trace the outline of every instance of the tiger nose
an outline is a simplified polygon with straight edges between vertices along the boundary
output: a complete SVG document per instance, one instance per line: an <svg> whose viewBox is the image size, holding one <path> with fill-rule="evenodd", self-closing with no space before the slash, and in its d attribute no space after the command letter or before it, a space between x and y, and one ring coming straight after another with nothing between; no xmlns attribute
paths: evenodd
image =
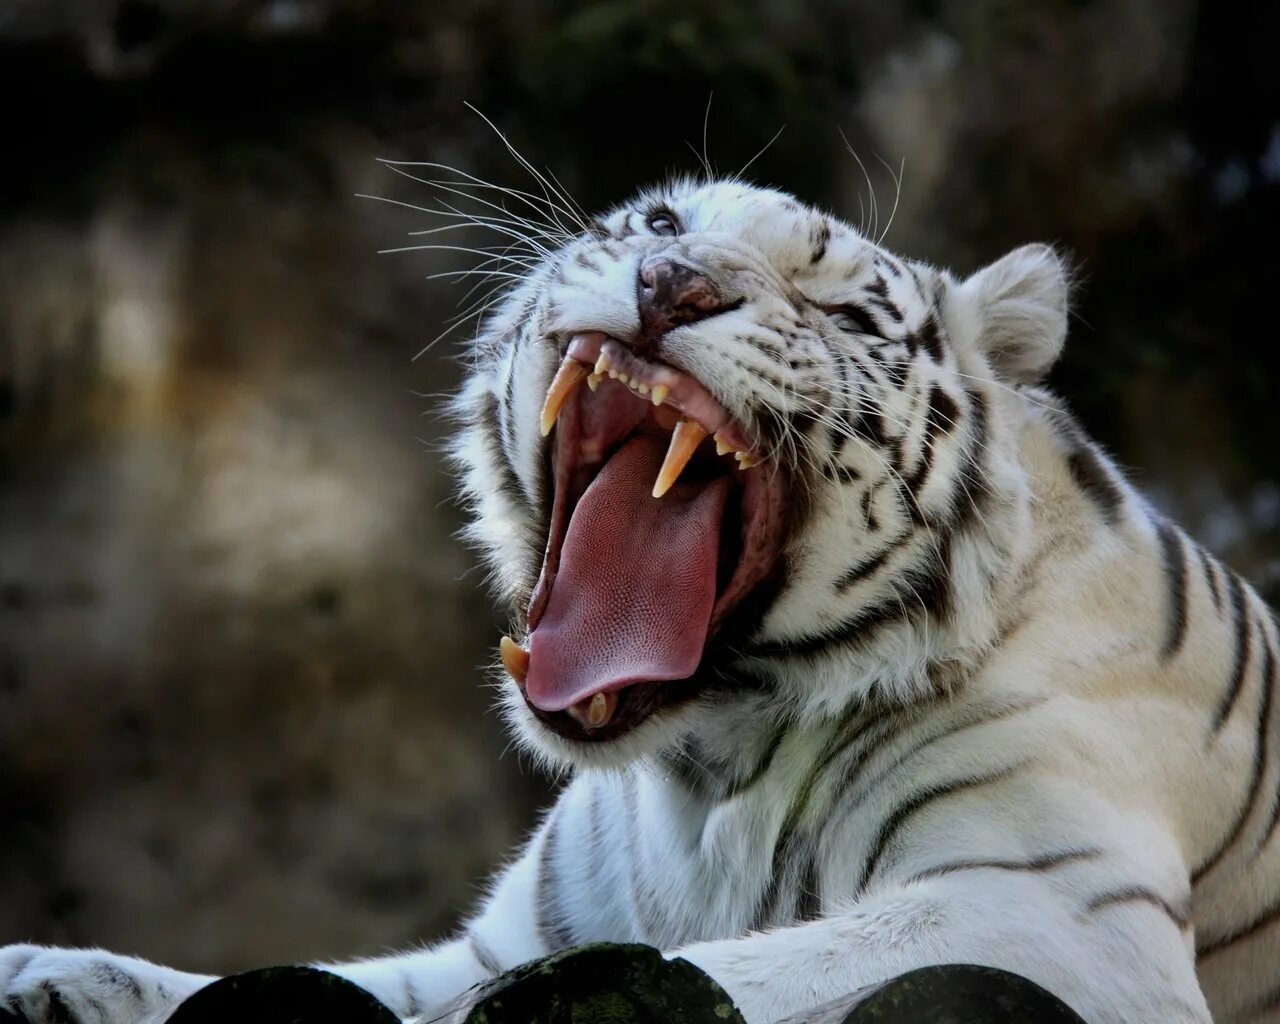
<svg viewBox="0 0 1280 1024"><path fill-rule="evenodd" d="M642 262L638 272L637 287L637 301L642 337L655 340L673 327L702 319L724 307L719 291L709 279L692 268L668 257L650 257Z"/></svg>

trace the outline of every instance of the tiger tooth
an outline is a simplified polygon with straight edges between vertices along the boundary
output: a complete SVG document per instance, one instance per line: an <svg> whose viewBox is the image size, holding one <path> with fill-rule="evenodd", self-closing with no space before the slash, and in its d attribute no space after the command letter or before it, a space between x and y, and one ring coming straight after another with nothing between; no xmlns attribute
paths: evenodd
<svg viewBox="0 0 1280 1024"><path fill-rule="evenodd" d="M758 464L758 460L746 452L736 452L734 457L738 465L738 469L745 470L752 468Z"/></svg>
<svg viewBox="0 0 1280 1024"><path fill-rule="evenodd" d="M661 406L670 394L670 388L666 385L658 385L652 388L650 396L652 403L656 406Z"/></svg>
<svg viewBox="0 0 1280 1024"><path fill-rule="evenodd" d="M505 635L500 638L499 651L504 668L517 684L523 685L527 676L530 659L529 652L520 647L511 637Z"/></svg>
<svg viewBox="0 0 1280 1024"><path fill-rule="evenodd" d="M598 389L603 379L600 373L593 372L587 376L586 382L590 390L594 392Z"/></svg>
<svg viewBox="0 0 1280 1024"><path fill-rule="evenodd" d="M596 729L608 723L616 710L618 698L615 693L606 693L598 692L572 706L567 711L586 728Z"/></svg>
<svg viewBox="0 0 1280 1024"><path fill-rule="evenodd" d="M655 481L652 493L655 498L661 498L678 479L681 473L708 432L693 420L681 420L674 429L668 451Z"/></svg>
<svg viewBox="0 0 1280 1024"><path fill-rule="evenodd" d="M609 361L606 355L601 353L596 362L594 368L594 373L598 376L602 376L608 372L610 367Z"/></svg>
<svg viewBox="0 0 1280 1024"><path fill-rule="evenodd" d="M714 438L717 455L723 456L732 452L737 452L737 449L727 440L723 439L720 432L716 432Z"/></svg>
<svg viewBox="0 0 1280 1024"><path fill-rule="evenodd" d="M589 373L589 368L567 356L557 371L548 389L541 412L540 425L541 434L544 438L549 435L565 401L573 391Z"/></svg>

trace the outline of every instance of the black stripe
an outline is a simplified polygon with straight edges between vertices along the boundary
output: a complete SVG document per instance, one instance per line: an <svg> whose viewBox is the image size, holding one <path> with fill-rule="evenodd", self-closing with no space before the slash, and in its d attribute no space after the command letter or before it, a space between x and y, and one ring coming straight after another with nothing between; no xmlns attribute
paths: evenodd
<svg viewBox="0 0 1280 1024"><path fill-rule="evenodd" d="M517 509L528 511L529 507L514 468L508 457L502 434L496 396L487 394L477 414L477 426L485 436L484 449L490 453L496 477L496 487Z"/></svg>
<svg viewBox="0 0 1280 1024"><path fill-rule="evenodd" d="M1103 851L1098 848L1087 848L1040 856L1024 860L977 859L944 863L915 873L905 880L904 885L961 871L976 870L999 870L1015 872L1041 873L1084 860L1092 860L1102 855Z"/></svg>
<svg viewBox="0 0 1280 1024"><path fill-rule="evenodd" d="M844 593L856 583L869 577L880 569L893 554L908 544L916 535L915 529L908 529L888 543L884 548L875 555L861 563L850 568L835 581L834 586L837 592Z"/></svg>
<svg viewBox="0 0 1280 1024"><path fill-rule="evenodd" d="M848 484L858 482L861 478L860 472L855 468L837 464L835 465L828 465L825 470L825 474L831 479L841 484Z"/></svg>
<svg viewBox="0 0 1280 1024"><path fill-rule="evenodd" d="M879 523L872 508L872 502L878 485L867 487L863 493L861 499L861 505L865 520L868 532L877 532L879 529Z"/></svg>
<svg viewBox="0 0 1280 1024"><path fill-rule="evenodd" d="M1049 696L1039 696L1032 698L995 707L983 706L978 708L976 714L966 717L927 737L883 767L869 782L861 794L855 797L851 791L859 780L857 771L847 775L842 781L839 790L833 799L833 806L838 807L841 815L845 816L862 802L868 794L876 791L880 783L926 749L966 731L1000 721L1012 715L1035 709L1047 701ZM862 759L852 767L859 770L866 759Z"/></svg>
<svg viewBox="0 0 1280 1024"><path fill-rule="evenodd" d="M1196 946L1197 959L1203 959L1218 953L1236 943L1244 940L1280 921L1280 900L1268 907L1246 925L1211 942Z"/></svg>
<svg viewBox="0 0 1280 1024"><path fill-rule="evenodd" d="M1217 568L1212 557L1202 545L1195 545L1200 561L1203 574L1209 587L1215 610L1220 613L1222 609L1222 590L1219 580Z"/></svg>
<svg viewBox="0 0 1280 1024"><path fill-rule="evenodd" d="M481 967L490 974L495 976L502 973L502 967L493 951L477 936L473 930L468 930L467 939L469 947ZM411 1012L408 1016L415 1016Z"/></svg>
<svg viewBox="0 0 1280 1024"><path fill-rule="evenodd" d="M789 865L797 861L795 856L800 826L813 796L813 792L833 761L851 745L875 728L893 728L896 723L892 709L865 717L869 712L861 701L853 703L836 725L796 791L775 840L769 881L756 912L756 930L765 926L778 914L784 876Z"/></svg>
<svg viewBox="0 0 1280 1024"><path fill-rule="evenodd" d="M1156 526L1162 547L1165 573L1169 590L1169 619L1166 639L1160 653L1161 660L1167 662L1178 653L1185 638L1187 626L1187 573L1183 546L1179 532L1165 520L1160 520Z"/></svg>
<svg viewBox="0 0 1280 1024"><path fill-rule="evenodd" d="M538 873L535 891L535 923L538 936L548 953L555 952L573 945L573 934L564 920L559 898L559 881L554 872L554 849L561 814L558 808L553 814L544 832L538 858Z"/></svg>
<svg viewBox="0 0 1280 1024"><path fill-rule="evenodd" d="M724 799L728 800L736 797L750 789L765 776L771 766L781 745L789 731L789 726L783 725L777 728L765 748L763 753L749 772L740 780L735 781L726 792Z"/></svg>
<svg viewBox="0 0 1280 1024"><path fill-rule="evenodd" d="M935 313L931 313L922 326L916 333L916 342L935 363L941 364L944 359L944 353L939 323Z"/></svg>
<svg viewBox="0 0 1280 1024"><path fill-rule="evenodd" d="M587 824L585 832L585 841L586 849L579 852L586 866L589 883L594 887L605 880L600 865L602 841L600 814L599 784L591 784L589 788L587 808Z"/></svg>
<svg viewBox="0 0 1280 1024"><path fill-rule="evenodd" d="M1278 789L1274 798L1269 819L1257 846L1256 853L1260 853L1268 844L1280 823L1280 777L1277 781ZM1274 674L1276 665L1276 657L1267 631L1264 626L1261 631L1265 654L1264 669L1264 676L1269 678Z"/></svg>
<svg viewBox="0 0 1280 1024"><path fill-rule="evenodd" d="M403 1016L408 1018L417 1017L423 1011L418 998L412 973L407 969L402 969L401 972L404 983L404 1011Z"/></svg>
<svg viewBox="0 0 1280 1024"><path fill-rule="evenodd" d="M958 472L956 479L956 493L964 498L963 504L958 503L954 511L954 528L958 530L967 526L972 522L981 520L981 511L990 496L990 492L985 464L989 431L989 417L987 401L981 392L965 389L969 402L969 444L963 468Z"/></svg>
<svg viewBox="0 0 1280 1024"><path fill-rule="evenodd" d="M143 990L141 984L133 975L112 963L105 961L101 961L92 965L90 973L96 976L105 987L126 990L132 999L139 1002L143 1001Z"/></svg>
<svg viewBox="0 0 1280 1024"><path fill-rule="evenodd" d="M903 802L889 814L880 826L872 843L855 891L855 896L862 895L890 844L911 817L931 803L955 794L1007 779L1022 765L1018 764L981 775L973 775L932 786Z"/></svg>
<svg viewBox="0 0 1280 1024"><path fill-rule="evenodd" d="M1253 621L1250 609L1246 607L1243 585L1236 573L1228 573L1227 584L1232 620L1235 625L1235 651L1232 671L1227 688L1216 712L1212 729L1215 734L1222 728L1232 711L1241 692L1251 656Z"/></svg>
<svg viewBox="0 0 1280 1024"><path fill-rule="evenodd" d="M1081 437L1077 446L1067 456L1067 467L1077 486L1096 507L1103 518L1110 526L1121 522L1125 496L1123 491L1097 451Z"/></svg>
<svg viewBox="0 0 1280 1024"><path fill-rule="evenodd" d="M913 262L908 261L905 265L912 278L919 296L922 300L926 299L926 288L925 283L922 279L920 271ZM937 305L935 298L934 307L936 311Z"/></svg>
<svg viewBox="0 0 1280 1024"><path fill-rule="evenodd" d="M649 942L652 935L651 924L643 912L650 904L640 891L641 869L636 827L639 813L635 775L629 772L624 779L623 796L626 816L627 876L630 896L638 934L637 939L642 942Z"/></svg>
<svg viewBox="0 0 1280 1024"><path fill-rule="evenodd" d="M1187 911L1176 908L1152 889L1142 886L1130 886L1098 895L1089 901L1086 910L1092 913L1099 910L1129 903L1140 902L1153 906L1167 915L1180 930L1186 929L1191 924Z"/></svg>
<svg viewBox="0 0 1280 1024"><path fill-rule="evenodd" d="M811 230L810 241L812 250L809 264L814 265L821 261L826 252L832 234L830 222L823 218L818 227Z"/></svg>
<svg viewBox="0 0 1280 1024"><path fill-rule="evenodd" d="M820 632L790 640L759 644L753 647L751 653L764 657L785 658L814 655L833 645L843 645L853 642L860 646L872 642L873 632L888 623L908 619L920 606L905 580L894 580L893 592L882 602L861 609L849 618L835 624Z"/></svg>
<svg viewBox="0 0 1280 1024"><path fill-rule="evenodd" d="M658 755L659 764L666 770L669 781L673 781L695 795L704 797L708 795L709 787L717 781L712 773L706 769L695 751L696 739L687 738L677 745L660 751Z"/></svg>
<svg viewBox="0 0 1280 1024"><path fill-rule="evenodd" d="M873 254L873 263L875 267L883 271L887 271L896 277L902 275L902 270L893 259L883 252L878 251Z"/></svg>
<svg viewBox="0 0 1280 1024"><path fill-rule="evenodd" d="M817 633L789 640L755 644L750 653L765 657L789 657L813 655L833 645L852 643L862 646L874 641L874 632L887 623L910 620L919 613L942 622L950 616L953 594L950 584L952 535L944 534L936 537L936 543L925 564L891 579L891 593L879 603L863 607L851 616Z"/></svg>
<svg viewBox="0 0 1280 1024"><path fill-rule="evenodd" d="M816 852L814 850L808 859L806 868L801 877L797 899L796 918L799 923L810 922L818 919L821 915L822 906L820 892L820 882Z"/></svg>
<svg viewBox="0 0 1280 1024"><path fill-rule="evenodd" d="M913 474L905 481L907 488L914 493L922 489L931 470L939 436L950 432L956 424L960 411L956 402L937 384L931 388L925 422L925 429L921 444L920 462Z"/></svg>
<svg viewBox="0 0 1280 1024"><path fill-rule="evenodd" d="M508 452L514 452L516 448L514 405L515 397L516 348L518 343L513 339L511 343L507 363L507 375L504 383L499 420L504 450Z"/></svg>
<svg viewBox="0 0 1280 1024"><path fill-rule="evenodd" d="M889 300L876 297L872 297L867 301L873 306L879 309L895 323L902 323L904 319L904 315L901 309ZM908 335L903 341L911 347L912 336Z"/></svg>
<svg viewBox="0 0 1280 1024"><path fill-rule="evenodd" d="M1267 994L1243 1007L1233 1019L1252 1021L1262 1018L1264 1014L1280 1009L1280 989L1272 989Z"/></svg>
<svg viewBox="0 0 1280 1024"><path fill-rule="evenodd" d="M848 381L848 371L845 360L839 353L832 353L831 364L834 368L837 378L837 394L844 399L840 415L830 415L826 417L829 449L837 456L841 455L849 442L840 423L846 419L849 406L848 396L850 392Z"/></svg>
<svg viewBox="0 0 1280 1024"><path fill-rule="evenodd" d="M954 593L951 583L952 575L952 551L955 535L947 533L935 537L935 541L926 564L919 569L908 573L906 577L907 589L905 596L909 612L919 609L924 615L942 624L950 618Z"/></svg>
<svg viewBox="0 0 1280 1024"><path fill-rule="evenodd" d="M1240 837L1247 822L1253 813L1264 773L1266 756L1269 745L1271 710L1273 701L1276 663L1272 648L1263 631L1264 662L1262 686L1255 736L1254 754L1251 778L1245 800L1227 836L1215 852L1192 873L1191 882L1195 884L1217 865Z"/></svg>
<svg viewBox="0 0 1280 1024"><path fill-rule="evenodd" d="M865 744L861 745L843 769L837 792L828 803L834 809L840 806L840 797L851 778L856 778L861 769L876 753L894 740L919 719L917 715L900 714L885 720ZM830 819L824 822L823 829L811 836L805 855L805 869L799 873L800 881L796 914L798 921L815 920L820 911L820 884L818 865L822 833L829 830ZM782 877L780 869L773 877L776 882ZM835 758L831 758L823 767L824 772ZM768 922L764 919L761 926Z"/></svg>

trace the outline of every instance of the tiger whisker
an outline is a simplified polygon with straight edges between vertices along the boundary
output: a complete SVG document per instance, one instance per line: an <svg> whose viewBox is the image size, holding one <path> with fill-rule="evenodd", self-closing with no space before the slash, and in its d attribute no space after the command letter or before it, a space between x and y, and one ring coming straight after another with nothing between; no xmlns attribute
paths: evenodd
<svg viewBox="0 0 1280 1024"><path fill-rule="evenodd" d="M481 118L491 128L518 163L528 171L545 191L550 191L562 202L579 211L577 215L569 210L561 209L571 220L576 221L578 226L583 232L590 233L591 228L588 219L576 202L566 193L557 191L537 169L516 149L506 136L491 120L470 102L464 104Z"/></svg>
<svg viewBox="0 0 1280 1024"><path fill-rule="evenodd" d="M519 200L541 216L548 211L532 202L538 197L527 198L525 193L502 186L482 182L468 183L422 177L408 172L401 166L387 164L392 171L407 179L434 189L480 205L504 215L494 220L504 220L532 232L537 236L553 243L572 236L562 226L539 219L522 216L501 203L497 203L471 192L467 188L489 188ZM463 216L470 215L450 207Z"/></svg>

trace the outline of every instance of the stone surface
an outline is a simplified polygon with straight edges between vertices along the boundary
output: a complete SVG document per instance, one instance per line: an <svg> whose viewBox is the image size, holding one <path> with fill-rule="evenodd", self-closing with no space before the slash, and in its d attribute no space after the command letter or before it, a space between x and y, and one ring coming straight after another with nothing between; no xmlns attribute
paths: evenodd
<svg viewBox="0 0 1280 1024"><path fill-rule="evenodd" d="M1082 1019L1059 999L1023 977L997 969L973 965L943 965L915 970L788 1018L778 1024L960 1024L1086 1024Z"/></svg>
<svg viewBox="0 0 1280 1024"><path fill-rule="evenodd" d="M336 975L306 967L277 967L251 971L221 979L188 998L168 1019L168 1024L338 1024L399 1024L398 1018L368 992Z"/></svg>
<svg viewBox="0 0 1280 1024"><path fill-rule="evenodd" d="M518 1021L546 1024L742 1024L742 1018L722 988L705 973L682 959L665 960L659 951L645 945L598 943L573 948L512 970L462 997L451 1010L431 1019L445 1024L505 1024Z"/></svg>

